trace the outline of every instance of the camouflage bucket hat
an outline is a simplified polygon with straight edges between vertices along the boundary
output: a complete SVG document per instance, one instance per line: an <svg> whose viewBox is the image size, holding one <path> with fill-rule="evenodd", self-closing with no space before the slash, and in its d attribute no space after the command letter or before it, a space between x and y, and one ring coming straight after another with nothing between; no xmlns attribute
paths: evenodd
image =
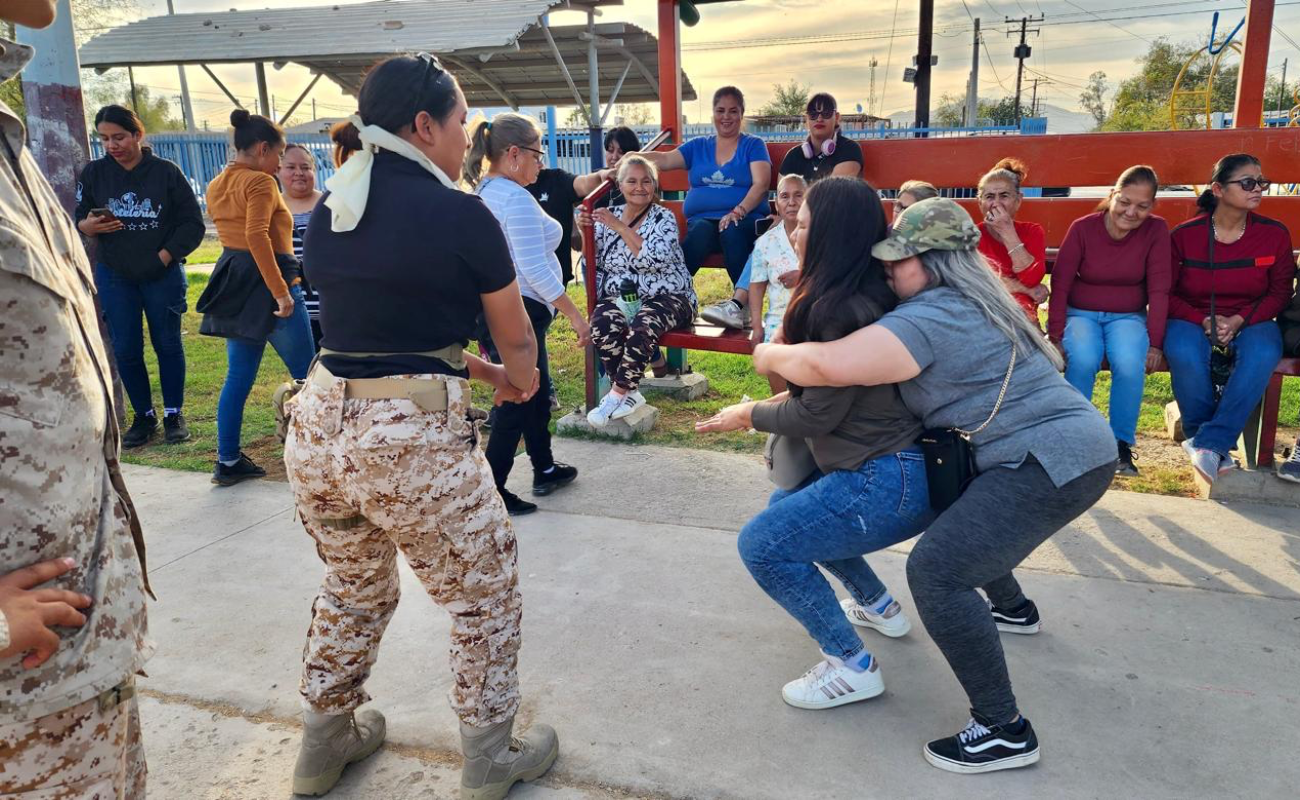
<svg viewBox="0 0 1300 800"><path fill-rule="evenodd" d="M980 238L980 232L969 214L959 204L948 198L936 197L917 202L910 206L895 220L889 237L873 246L872 255L883 261L898 261L932 250L956 251L975 248Z"/></svg>

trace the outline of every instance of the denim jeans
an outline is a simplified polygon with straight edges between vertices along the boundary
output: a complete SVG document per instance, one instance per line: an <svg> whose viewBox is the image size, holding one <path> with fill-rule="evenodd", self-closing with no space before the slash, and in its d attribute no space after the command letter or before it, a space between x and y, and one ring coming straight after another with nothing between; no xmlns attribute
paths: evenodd
<svg viewBox="0 0 1300 800"><path fill-rule="evenodd" d="M1145 382L1145 364L1149 341L1145 314L1140 312L1126 313L1100 312L1068 308L1063 343L1067 361L1065 379L1091 402L1096 375L1104 357L1109 363L1112 378L1109 408L1110 423L1115 438L1131 445L1136 444L1136 428Z"/></svg>
<svg viewBox="0 0 1300 800"><path fill-rule="evenodd" d="M278 318L271 332L265 340L227 338L228 370L218 401L217 417L218 461L233 461L240 457L242 424L245 404L256 379L266 344L270 343L295 380L305 378L315 354L314 344L308 314L302 299L301 287L295 286L289 288L294 301L293 313L288 318Z"/></svg>
<svg viewBox="0 0 1300 800"><path fill-rule="evenodd" d="M767 508L748 522L739 535L738 546L742 560L760 587L803 626L825 654L848 660L865 648L853 625L847 620L828 581L816 568L820 566L843 583L855 601L868 606L884 595L886 589L862 556L919 535L934 517L929 505L924 459L919 450L911 449L868 461L855 471L838 470L826 475L816 473L796 491L775 490Z"/></svg>
<svg viewBox="0 0 1300 800"><path fill-rule="evenodd" d="M174 263L157 280L137 281L124 278L104 264L95 264L95 279L113 350L125 391L137 417L153 409L151 385L145 363L142 318L147 319L151 343L157 359L164 408L180 409L183 405L186 366L181 330L182 316L187 309L187 279L183 264Z"/></svg>
<svg viewBox="0 0 1300 800"><path fill-rule="evenodd" d="M1208 338L1200 326L1181 320L1170 319L1167 326L1164 353L1169 364L1172 388L1181 414L1184 433L1198 447L1213 450L1226 456L1235 445L1250 415L1262 397L1281 356L1282 342L1278 325L1271 320L1243 327L1229 346L1235 354L1234 366L1219 401L1215 402L1209 366L1210 346Z"/></svg>
<svg viewBox="0 0 1300 800"><path fill-rule="evenodd" d="M727 272L734 285L742 289L740 282L757 237L753 222L747 219L722 231L718 230L719 220L697 220L688 223L686 235L682 243L682 247L686 265L692 276L700 269L704 261L712 254L721 252ZM746 275L745 286L749 282Z"/></svg>

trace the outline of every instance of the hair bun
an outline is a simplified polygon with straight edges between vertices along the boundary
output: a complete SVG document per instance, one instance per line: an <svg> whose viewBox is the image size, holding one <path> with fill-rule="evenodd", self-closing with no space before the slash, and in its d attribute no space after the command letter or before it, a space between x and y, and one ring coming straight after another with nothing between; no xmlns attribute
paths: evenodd
<svg viewBox="0 0 1300 800"><path fill-rule="evenodd" d="M251 116L250 111L240 108L232 111L230 117L230 122L233 127L238 128L246 125L250 122Z"/></svg>
<svg viewBox="0 0 1300 800"><path fill-rule="evenodd" d="M1013 157L1002 158L995 166L993 170L1007 170L1017 175L1022 183L1027 175L1027 169L1023 162Z"/></svg>
<svg viewBox="0 0 1300 800"><path fill-rule="evenodd" d="M330 129L329 134L332 141L347 150L352 151L359 151L364 146L359 137L359 130L352 122L345 120L333 125Z"/></svg>

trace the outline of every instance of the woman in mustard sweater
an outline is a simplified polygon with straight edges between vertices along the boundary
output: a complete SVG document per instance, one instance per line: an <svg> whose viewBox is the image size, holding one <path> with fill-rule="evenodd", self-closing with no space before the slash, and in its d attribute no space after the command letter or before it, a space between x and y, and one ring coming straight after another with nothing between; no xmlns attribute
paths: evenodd
<svg viewBox="0 0 1300 800"><path fill-rule="evenodd" d="M240 438L244 406L255 380L266 344L270 343L295 379L305 378L315 351L309 321L302 299L300 266L292 250L293 221L274 177L286 144L282 130L267 118L240 109L231 113L236 157L207 187L208 212L216 227L223 251L196 309L204 315L199 332L227 339L228 372L220 395L217 414L218 454L212 482L225 486L267 474L240 451Z"/></svg>

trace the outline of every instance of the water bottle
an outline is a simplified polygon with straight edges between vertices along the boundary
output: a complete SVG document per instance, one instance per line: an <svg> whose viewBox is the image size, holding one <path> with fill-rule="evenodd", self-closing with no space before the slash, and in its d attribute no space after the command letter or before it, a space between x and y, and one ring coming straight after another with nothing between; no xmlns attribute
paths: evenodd
<svg viewBox="0 0 1300 800"><path fill-rule="evenodd" d="M619 288L619 296L616 303L629 322L633 319L641 307L641 303L636 282L630 278L624 278L621 282Z"/></svg>

